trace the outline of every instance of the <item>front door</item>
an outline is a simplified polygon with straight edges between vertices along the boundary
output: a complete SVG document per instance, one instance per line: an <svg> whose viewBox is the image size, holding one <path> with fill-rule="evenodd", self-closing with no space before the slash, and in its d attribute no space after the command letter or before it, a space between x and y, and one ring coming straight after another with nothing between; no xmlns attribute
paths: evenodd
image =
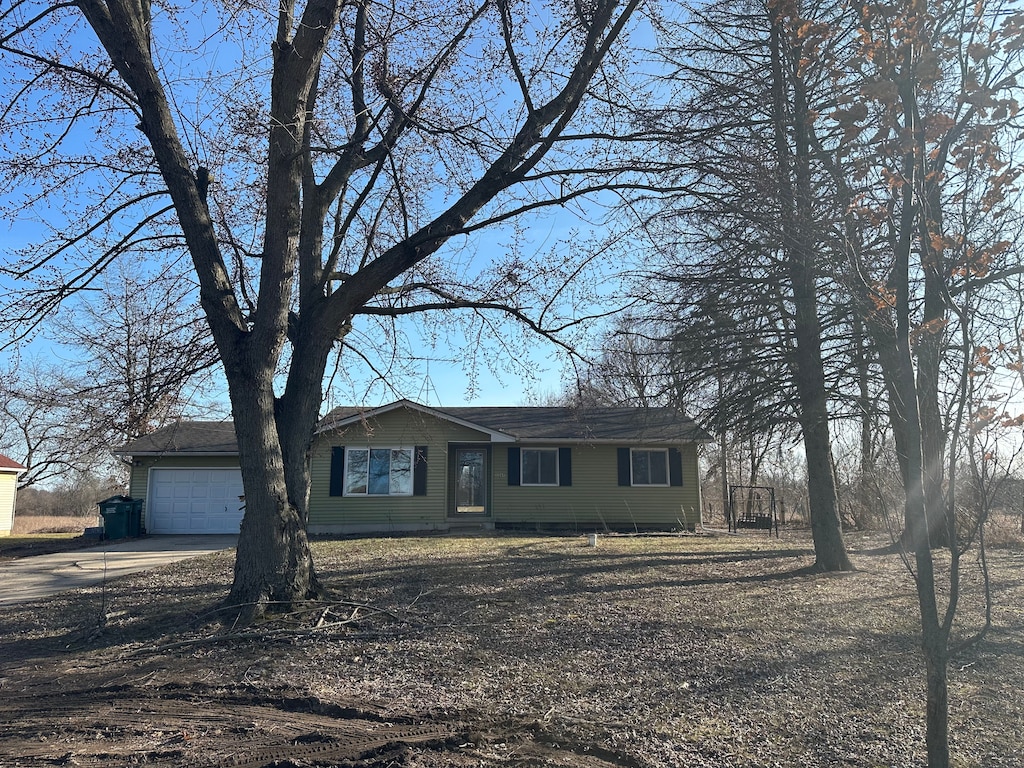
<svg viewBox="0 0 1024 768"><path fill-rule="evenodd" d="M456 516L465 515L484 515L488 514L487 501L488 496L487 479L488 473L487 448L482 445L472 447L460 447L455 450L454 475L454 512Z"/></svg>

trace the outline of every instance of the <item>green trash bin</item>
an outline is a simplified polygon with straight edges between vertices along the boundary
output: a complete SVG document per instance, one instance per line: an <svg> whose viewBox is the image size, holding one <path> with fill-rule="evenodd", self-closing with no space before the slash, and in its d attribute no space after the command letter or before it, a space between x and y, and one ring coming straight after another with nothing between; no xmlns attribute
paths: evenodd
<svg viewBox="0 0 1024 768"><path fill-rule="evenodd" d="M142 521L142 517L143 499L133 499L127 502L128 508L127 512L128 518L128 537L138 537L143 534Z"/></svg>
<svg viewBox="0 0 1024 768"><path fill-rule="evenodd" d="M101 517L103 518L104 538L108 540L139 536L141 531L141 500L133 500L129 497L119 495L103 500L98 504Z"/></svg>
<svg viewBox="0 0 1024 768"><path fill-rule="evenodd" d="M128 535L128 515L124 510L116 508L107 508L100 511L103 521L103 538L107 540L125 539Z"/></svg>

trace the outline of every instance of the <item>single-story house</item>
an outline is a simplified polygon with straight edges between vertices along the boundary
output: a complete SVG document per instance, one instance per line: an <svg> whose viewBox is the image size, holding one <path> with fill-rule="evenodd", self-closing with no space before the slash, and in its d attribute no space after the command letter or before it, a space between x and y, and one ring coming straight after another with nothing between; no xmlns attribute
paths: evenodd
<svg viewBox="0 0 1024 768"><path fill-rule="evenodd" d="M26 471L26 467L0 453L0 536L9 536L12 532L16 503L17 485L18 477Z"/></svg>
<svg viewBox="0 0 1024 768"><path fill-rule="evenodd" d="M445 530L455 527L556 529L585 531L693 529L699 523L701 502L696 448L710 436L693 421L672 408L430 407L406 400L375 408L337 407L322 420L313 442L308 527L313 534ZM232 424L182 421L134 441L115 452L132 462L130 495L145 499L145 526L149 533L237 532L244 499Z"/></svg>

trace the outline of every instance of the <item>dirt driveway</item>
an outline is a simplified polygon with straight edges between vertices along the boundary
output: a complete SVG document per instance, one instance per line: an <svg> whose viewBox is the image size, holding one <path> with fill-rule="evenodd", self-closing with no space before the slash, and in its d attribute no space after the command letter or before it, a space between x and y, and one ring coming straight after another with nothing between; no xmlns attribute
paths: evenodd
<svg viewBox="0 0 1024 768"><path fill-rule="evenodd" d="M110 544L52 554L21 558L0 563L0 605L32 601L65 591L93 585L123 575L146 570L185 559L234 547L238 537L226 535L206 536L155 536L126 540Z"/></svg>

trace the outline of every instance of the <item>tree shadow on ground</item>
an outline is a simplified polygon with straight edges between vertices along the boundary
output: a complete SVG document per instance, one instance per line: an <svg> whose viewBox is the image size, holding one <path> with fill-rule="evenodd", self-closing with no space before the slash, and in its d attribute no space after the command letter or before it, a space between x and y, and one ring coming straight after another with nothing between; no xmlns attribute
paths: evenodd
<svg viewBox="0 0 1024 768"><path fill-rule="evenodd" d="M111 580L105 584L71 591L40 600L6 606L0 613L0 658L11 664L53 659L59 656L122 646L127 643L153 644L188 629L204 625L213 620L220 602L227 593L227 585L219 581L186 582L161 586L148 585L135 575Z"/></svg>
<svg viewBox="0 0 1024 768"><path fill-rule="evenodd" d="M823 575L810 571L811 551L788 543L744 552L742 541L707 553L658 544L649 552L537 542L484 540L481 545L437 551L424 542L362 551L314 547L320 571L339 603L322 603L299 615L275 616L255 628L225 628L216 610L231 581L228 559L160 569L47 601L0 611L0 655L30 643L9 682L31 715L31 693L46 694L53 701L52 717L22 733L25 744L68 713L51 688L82 697L76 712L86 718L89 738L120 698L121 739L128 745L140 710L164 729L215 714L224 737L200 747L265 743L282 751L260 759L285 759L289 749L335 733L312 719L301 723L303 742L281 732L287 709L265 702L292 700L316 715L318 703L302 705L302 695L337 704L349 696L386 703L389 722L423 704L440 713L437 724L480 710L472 728L491 731L491 744L459 751L474 736L436 745L415 764L444 766L521 765L604 766L584 759L589 748L629 745L606 755L611 766L631 765L627 757L662 743L694 750L689 765L734 765L726 753L756 742L814 764L838 764L834 756L847 749L879 749L856 764L912 764L913 746L891 754L878 744L907 742L906 692L917 686L920 672L912 586L896 559L852 574ZM968 682L1020 679L1012 664L1024 654L1019 617L1010 612L1009 621L952 672ZM88 642L73 643L103 605L107 616L103 630ZM579 759L538 749L543 738L579 746ZM347 616L353 605L367 606L356 622L332 624L333 616ZM147 755L158 765L184 764L154 747ZM1019 590L1018 571L1004 563L999 578ZM713 735L697 742L678 735L689 731ZM534 761L512 762L513 751ZM513 745L499 755L495 744Z"/></svg>

